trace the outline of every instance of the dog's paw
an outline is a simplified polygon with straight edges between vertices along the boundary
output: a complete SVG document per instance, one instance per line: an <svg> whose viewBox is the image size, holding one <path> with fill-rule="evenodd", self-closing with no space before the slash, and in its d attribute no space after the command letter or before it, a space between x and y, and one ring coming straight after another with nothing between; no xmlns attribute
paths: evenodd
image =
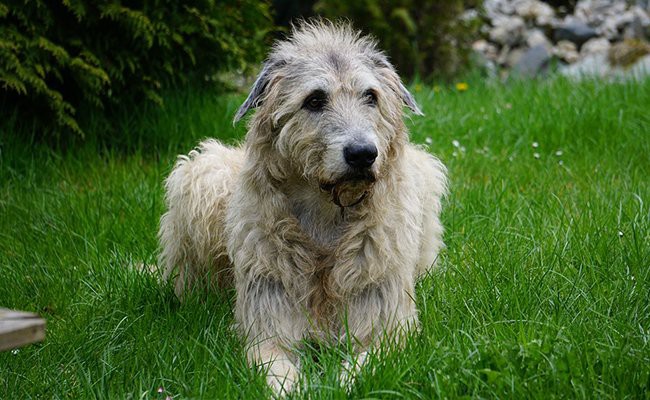
<svg viewBox="0 0 650 400"><path fill-rule="evenodd" d="M298 369L294 363L287 359L275 359L270 366L267 375L267 383L277 397L281 397L285 396L297 388L296 384L299 378L299 373Z"/></svg>
<svg viewBox="0 0 650 400"><path fill-rule="evenodd" d="M349 393L354 385L359 374L368 357L368 352L364 351L356 355L349 359L344 360L342 363L342 367L341 371L339 375L339 381L344 389Z"/></svg>

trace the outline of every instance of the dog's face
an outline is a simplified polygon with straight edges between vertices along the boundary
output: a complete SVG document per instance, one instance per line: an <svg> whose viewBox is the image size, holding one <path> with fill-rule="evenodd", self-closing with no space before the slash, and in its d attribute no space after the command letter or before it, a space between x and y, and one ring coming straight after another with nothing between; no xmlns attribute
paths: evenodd
<svg viewBox="0 0 650 400"><path fill-rule="evenodd" d="M305 179L310 187L331 193L333 201L341 206L348 206L360 200L385 169L391 148L405 133L402 120L404 103L418 114L419 109L384 55L375 48L374 43L358 36L350 30L331 27L325 29L308 27L295 32L290 40L276 45L247 100L236 115L238 120L249 108L260 107L255 119L266 122L276 154L291 171Z"/></svg>

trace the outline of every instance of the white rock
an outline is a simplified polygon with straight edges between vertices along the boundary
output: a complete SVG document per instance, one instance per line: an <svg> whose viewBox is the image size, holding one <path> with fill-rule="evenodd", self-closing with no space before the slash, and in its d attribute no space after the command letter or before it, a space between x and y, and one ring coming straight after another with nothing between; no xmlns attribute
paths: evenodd
<svg viewBox="0 0 650 400"><path fill-rule="evenodd" d="M626 10L627 5L625 0L579 0L575 7L574 15L584 21L589 22L597 20L601 16L620 14Z"/></svg>
<svg viewBox="0 0 650 400"><path fill-rule="evenodd" d="M536 25L542 27L553 27L559 24L559 19L555 16L548 17L546 16L539 16L536 20Z"/></svg>
<svg viewBox="0 0 650 400"><path fill-rule="evenodd" d="M628 68L620 67L611 67L606 54L591 54L575 64L566 67L560 70L562 74L572 79L579 80L587 78L595 78L613 80L642 80L650 77L650 54L645 56L640 59L632 66Z"/></svg>
<svg viewBox="0 0 650 400"><path fill-rule="evenodd" d="M503 16L512 15L514 12L514 7L510 0L485 0L483 4L484 9L489 19L493 20L499 17Z"/></svg>
<svg viewBox="0 0 650 400"><path fill-rule="evenodd" d="M479 14L477 10L472 8L473 9L469 9L462 13L459 19L466 22L474 20L478 18L479 18Z"/></svg>
<svg viewBox="0 0 650 400"><path fill-rule="evenodd" d="M625 12L627 8L626 0L580 0L576 5L574 12L574 16L580 20L595 28L599 28L603 24L612 17L619 16Z"/></svg>
<svg viewBox="0 0 650 400"><path fill-rule="evenodd" d="M610 42L605 38L593 38L584 43L582 47L580 52L581 58L594 54L607 54L611 46Z"/></svg>
<svg viewBox="0 0 650 400"><path fill-rule="evenodd" d="M500 65L506 65L506 61L511 50L511 47L508 45L504 45L499 52L498 58L497 59L497 63Z"/></svg>
<svg viewBox="0 0 650 400"><path fill-rule="evenodd" d="M536 0L518 0L520 1L513 2L514 12L517 15L525 19L534 19L535 17L534 11Z"/></svg>
<svg viewBox="0 0 650 400"><path fill-rule="evenodd" d="M540 29L532 29L526 32L526 43L528 47L533 47L539 45L543 45L550 51L552 47L552 43Z"/></svg>
<svg viewBox="0 0 650 400"><path fill-rule="evenodd" d="M509 17L502 16L491 21L494 26L490 31L489 36L491 41L495 42L502 45L515 45L523 41L526 27L523 19L517 16Z"/></svg>
<svg viewBox="0 0 650 400"><path fill-rule="evenodd" d="M623 12L622 14L609 16L607 17L597 30L599 34L611 40L614 40L620 38L620 34L624 27L630 24L634 21L634 14L631 12Z"/></svg>
<svg viewBox="0 0 650 400"><path fill-rule="evenodd" d="M550 52L542 45L536 46L526 50L519 59L517 63L512 69L512 73L524 77L534 77L544 73L547 69L551 56Z"/></svg>
<svg viewBox="0 0 650 400"><path fill-rule="evenodd" d="M565 40L560 40L557 44L553 49L553 53L554 55L570 64L574 63L579 60L579 55L575 43Z"/></svg>
<svg viewBox="0 0 650 400"><path fill-rule="evenodd" d="M483 55L487 59L491 61L496 61L498 57L498 48L494 45L483 39L475 41L472 45L472 49L476 52Z"/></svg>
<svg viewBox="0 0 650 400"><path fill-rule="evenodd" d="M526 52L526 50L522 48L516 48L511 51L508 54L506 58L505 63L508 67L513 67L519 63L523 56Z"/></svg>
<svg viewBox="0 0 650 400"><path fill-rule="evenodd" d="M638 18L640 22L643 27L647 27L650 26L650 1L649 4L648 8L649 7L647 12L643 10L644 9L638 6L633 6L630 10L636 18Z"/></svg>
<svg viewBox="0 0 650 400"><path fill-rule="evenodd" d="M586 78L605 78L611 71L611 67L608 60L607 54L591 54L581 60L573 64L560 69L561 74L575 80L580 80Z"/></svg>
<svg viewBox="0 0 650 400"><path fill-rule="evenodd" d="M515 13L521 17L528 20L534 20L537 25L545 26L551 22L555 15L553 8L547 4L537 0L519 0L514 3Z"/></svg>
<svg viewBox="0 0 650 400"><path fill-rule="evenodd" d="M640 39L644 39L646 36L646 32L649 32L650 20L650 16L647 15L643 9L637 6L635 6L630 9L630 12L633 16L632 22L625 26L623 37L627 39L631 38Z"/></svg>
<svg viewBox="0 0 650 400"><path fill-rule="evenodd" d="M480 39L472 43L472 49L477 52L483 53L489 44L490 43L483 39Z"/></svg>
<svg viewBox="0 0 650 400"><path fill-rule="evenodd" d="M538 5L535 10L536 16L536 23L540 26L547 26L552 22L555 17L555 12L553 8L549 5L540 1L537 2Z"/></svg>

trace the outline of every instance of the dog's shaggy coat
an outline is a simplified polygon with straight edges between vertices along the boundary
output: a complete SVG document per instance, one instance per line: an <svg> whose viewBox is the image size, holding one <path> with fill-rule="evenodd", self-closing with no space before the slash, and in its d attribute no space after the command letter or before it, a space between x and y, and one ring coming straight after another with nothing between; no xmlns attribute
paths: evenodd
<svg viewBox="0 0 650 400"><path fill-rule="evenodd" d="M386 334L393 334L417 326L417 312L413 299L415 280L433 264L442 245L443 229L440 222L441 200L446 190L445 168L439 160L409 143L403 119L403 105L420 115L420 110L384 54L377 50L375 43L346 26L314 21L295 29L290 38L275 45L249 95L235 117L235 122L255 107L244 145L234 149L211 139L204 142L187 157L181 157L166 181L167 212L160 221L161 261L167 278L175 277L175 292L182 297L184 291L193 286L213 288L234 284L236 291L235 317L239 329L249 342L249 362L267 367L269 384L277 390L288 390L298 377L297 361L292 351L305 338L345 340L351 334L359 352L366 351Z"/></svg>

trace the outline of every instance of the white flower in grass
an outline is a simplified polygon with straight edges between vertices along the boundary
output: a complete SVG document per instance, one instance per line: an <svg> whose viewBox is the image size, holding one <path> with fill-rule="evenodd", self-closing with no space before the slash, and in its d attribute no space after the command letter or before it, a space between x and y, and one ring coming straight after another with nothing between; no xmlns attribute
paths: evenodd
<svg viewBox="0 0 650 400"><path fill-rule="evenodd" d="M559 160L558 164L561 166L564 164L563 161L564 160Z"/></svg>
<svg viewBox="0 0 650 400"><path fill-rule="evenodd" d="M533 154L533 155L535 159L540 159L540 154L536 152Z"/></svg>
<svg viewBox="0 0 650 400"><path fill-rule="evenodd" d="M426 137L425 139L425 143L429 145L432 144L432 140L431 137Z"/></svg>
<svg viewBox="0 0 650 400"><path fill-rule="evenodd" d="M555 155L559 157L563 155L563 151L561 150L557 150L555 153Z"/></svg>
<svg viewBox="0 0 650 400"><path fill-rule="evenodd" d="M157 389L157 393L161 394L164 393L164 388L162 387L160 387Z"/></svg>
<svg viewBox="0 0 650 400"><path fill-rule="evenodd" d="M624 235L625 234L621 231L618 231L618 235L619 237L623 237Z"/></svg>
<svg viewBox="0 0 650 400"><path fill-rule="evenodd" d="M457 157L458 156L458 152L454 151L452 154L453 157Z"/></svg>
<svg viewBox="0 0 650 400"><path fill-rule="evenodd" d="M478 154L482 154L486 156L488 156L489 152L489 148L486 146L485 146L482 148L473 150Z"/></svg>
<svg viewBox="0 0 650 400"><path fill-rule="evenodd" d="M18 349L13 349L11 352L12 355L16 355L19 354L20 350Z"/></svg>
<svg viewBox="0 0 650 400"><path fill-rule="evenodd" d="M453 146L457 148L461 145L460 144L458 140L453 140L452 143Z"/></svg>
<svg viewBox="0 0 650 400"><path fill-rule="evenodd" d="M533 142L532 145L533 148L537 148L539 147L539 143L537 142Z"/></svg>

